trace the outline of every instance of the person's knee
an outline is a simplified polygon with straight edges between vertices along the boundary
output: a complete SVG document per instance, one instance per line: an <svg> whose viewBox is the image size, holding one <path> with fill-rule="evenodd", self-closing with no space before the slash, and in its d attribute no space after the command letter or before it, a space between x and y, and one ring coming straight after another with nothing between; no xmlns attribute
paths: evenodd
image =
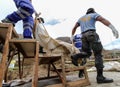
<svg viewBox="0 0 120 87"><path fill-rule="evenodd" d="M94 42L92 48L95 52L98 52L102 51L103 47L101 43L102 42Z"/></svg>
<svg viewBox="0 0 120 87"><path fill-rule="evenodd" d="M89 58L92 54L92 52L82 52L83 55L87 58Z"/></svg>
<svg viewBox="0 0 120 87"><path fill-rule="evenodd" d="M24 38L32 38L32 31L29 29L24 29L24 30L23 34Z"/></svg>

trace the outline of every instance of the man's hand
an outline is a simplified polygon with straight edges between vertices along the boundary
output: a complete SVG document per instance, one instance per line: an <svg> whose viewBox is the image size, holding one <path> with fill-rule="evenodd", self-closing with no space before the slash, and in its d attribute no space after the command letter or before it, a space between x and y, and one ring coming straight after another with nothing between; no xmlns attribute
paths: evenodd
<svg viewBox="0 0 120 87"><path fill-rule="evenodd" d="M37 18L41 15L40 11L38 14L35 10L35 15Z"/></svg>
<svg viewBox="0 0 120 87"><path fill-rule="evenodd" d="M115 29L116 30L112 30L114 36L117 38L119 37L119 34L117 30Z"/></svg>
<svg viewBox="0 0 120 87"><path fill-rule="evenodd" d="M112 24L110 24L109 27L112 31L113 35L117 38L119 37L119 33L118 32Z"/></svg>

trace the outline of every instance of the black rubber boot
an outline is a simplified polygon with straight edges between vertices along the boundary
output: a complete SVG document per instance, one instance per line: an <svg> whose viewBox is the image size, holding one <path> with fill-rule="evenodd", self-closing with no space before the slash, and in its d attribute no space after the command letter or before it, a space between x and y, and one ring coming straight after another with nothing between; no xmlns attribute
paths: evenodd
<svg viewBox="0 0 120 87"><path fill-rule="evenodd" d="M72 61L72 63L76 66L78 66L78 57L76 55L72 55L71 57Z"/></svg>
<svg viewBox="0 0 120 87"><path fill-rule="evenodd" d="M96 80L97 78L97 83L101 84L104 83L112 83L113 81L113 79L107 78L103 76L103 69L98 69L97 72L97 76Z"/></svg>
<svg viewBox="0 0 120 87"><path fill-rule="evenodd" d="M81 78L84 76L84 70L80 70L78 75L80 79Z"/></svg>
<svg viewBox="0 0 120 87"><path fill-rule="evenodd" d="M39 51L39 53L41 53L45 54L46 52L43 51L43 47L40 46Z"/></svg>
<svg viewBox="0 0 120 87"><path fill-rule="evenodd" d="M6 18L2 20L1 19L2 23L12 23L13 27L14 26L16 25L10 21L10 20Z"/></svg>
<svg viewBox="0 0 120 87"><path fill-rule="evenodd" d="M97 77L97 83L101 84L102 83L112 83L113 81L113 79L107 78L103 76L99 77Z"/></svg>
<svg viewBox="0 0 120 87"><path fill-rule="evenodd" d="M87 53L83 52L79 53L78 53L71 56L72 62L75 66L78 66L78 58L86 58L88 56Z"/></svg>

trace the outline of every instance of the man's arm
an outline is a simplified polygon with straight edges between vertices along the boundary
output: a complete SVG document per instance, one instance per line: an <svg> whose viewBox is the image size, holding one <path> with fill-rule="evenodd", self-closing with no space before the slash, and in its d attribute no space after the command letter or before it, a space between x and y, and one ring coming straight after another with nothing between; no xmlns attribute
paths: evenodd
<svg viewBox="0 0 120 87"><path fill-rule="evenodd" d="M72 31L70 40L73 42L74 35L76 31L77 27L81 26L77 23L76 23L73 28Z"/></svg>
<svg viewBox="0 0 120 87"><path fill-rule="evenodd" d="M118 32L112 24L107 20L101 16L99 16L95 19L98 21L99 21L110 28L112 31L114 36L117 38L119 37L119 33Z"/></svg>
<svg viewBox="0 0 120 87"><path fill-rule="evenodd" d="M98 21L99 21L105 25L108 26L111 24L110 22L101 16L99 16L95 19Z"/></svg>
<svg viewBox="0 0 120 87"><path fill-rule="evenodd" d="M74 34L76 31L77 27L81 26L77 23L76 23L72 30L72 34L70 35L74 35Z"/></svg>

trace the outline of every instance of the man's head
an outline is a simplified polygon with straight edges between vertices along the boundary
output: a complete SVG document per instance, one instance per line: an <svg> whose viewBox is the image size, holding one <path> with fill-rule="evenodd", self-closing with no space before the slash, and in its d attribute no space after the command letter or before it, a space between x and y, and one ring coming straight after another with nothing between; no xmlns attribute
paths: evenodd
<svg viewBox="0 0 120 87"><path fill-rule="evenodd" d="M95 13L95 12L94 8L89 8L86 13L86 14Z"/></svg>

